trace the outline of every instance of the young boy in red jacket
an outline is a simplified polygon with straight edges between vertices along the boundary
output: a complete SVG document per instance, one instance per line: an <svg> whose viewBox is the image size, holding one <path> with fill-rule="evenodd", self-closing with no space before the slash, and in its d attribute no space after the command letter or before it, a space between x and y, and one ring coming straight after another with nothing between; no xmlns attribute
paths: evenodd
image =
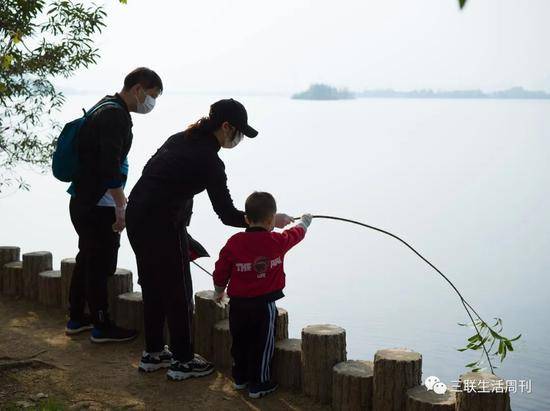
<svg viewBox="0 0 550 411"><path fill-rule="evenodd" d="M274 349L277 312L275 301L284 296L285 276L283 268L284 256L290 249L303 239L312 219L310 214L303 215L299 224L280 233L273 232L276 209L276 202L271 194L264 192L255 192L247 198L245 206L246 220L249 226L245 231L233 235L222 249L214 271L215 298L220 302L224 296L225 287L229 283L227 293L230 299L229 325L233 341L231 351L234 362L232 373L236 389L249 388L249 397L259 398L276 390L278 384L270 380L270 368Z"/></svg>

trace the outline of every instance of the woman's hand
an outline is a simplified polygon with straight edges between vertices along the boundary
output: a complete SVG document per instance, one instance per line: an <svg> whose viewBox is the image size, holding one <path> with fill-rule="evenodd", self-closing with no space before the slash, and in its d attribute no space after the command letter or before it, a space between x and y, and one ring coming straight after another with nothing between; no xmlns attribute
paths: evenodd
<svg viewBox="0 0 550 411"><path fill-rule="evenodd" d="M288 225L289 224L295 221L295 219L286 214L282 213L279 213L275 215L275 220L274 224L276 228L280 228L281 229Z"/></svg>

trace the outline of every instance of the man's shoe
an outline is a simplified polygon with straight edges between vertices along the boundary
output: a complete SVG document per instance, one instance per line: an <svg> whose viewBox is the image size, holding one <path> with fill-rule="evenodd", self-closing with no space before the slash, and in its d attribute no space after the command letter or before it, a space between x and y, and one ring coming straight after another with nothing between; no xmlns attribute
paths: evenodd
<svg viewBox="0 0 550 411"><path fill-rule="evenodd" d="M193 359L185 363L173 359L167 373L167 378L170 380L183 380L189 378L206 376L212 373L214 370L213 364L209 362L199 355L195 354Z"/></svg>
<svg viewBox="0 0 550 411"><path fill-rule="evenodd" d="M139 333L135 330L130 330L119 327L112 324L103 328L99 328L93 327L91 335L90 340L95 343L120 342L129 341L135 339Z"/></svg>
<svg viewBox="0 0 550 411"><path fill-rule="evenodd" d="M148 353L144 351L139 364L138 370L144 372L151 372L156 371L160 369L170 367L171 362L172 358L172 354L169 350L167 345L161 353Z"/></svg>
<svg viewBox="0 0 550 411"><path fill-rule="evenodd" d="M94 328L93 327L90 317L86 316L81 319L82 320L77 320L69 319L66 326L65 331L66 335L75 335Z"/></svg>
<svg viewBox="0 0 550 411"><path fill-rule="evenodd" d="M252 398L259 398L269 394L273 392L278 388L278 384L272 381L268 381L264 383L256 384L252 385L249 390L249 397Z"/></svg>

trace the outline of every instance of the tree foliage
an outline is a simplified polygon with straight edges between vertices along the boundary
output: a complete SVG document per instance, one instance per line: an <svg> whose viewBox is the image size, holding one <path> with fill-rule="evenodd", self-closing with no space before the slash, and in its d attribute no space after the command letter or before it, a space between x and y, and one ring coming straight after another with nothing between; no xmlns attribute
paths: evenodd
<svg viewBox="0 0 550 411"><path fill-rule="evenodd" d="M55 78L68 77L78 69L88 67L98 60L98 52L93 43L94 34L101 32L106 14L101 6L94 6L91 2L64 0L3 0L0 5L0 194L15 184L25 189L25 183L16 171L18 165L25 164L44 170L49 164L59 126L53 119L52 112L59 109L65 100L63 94L57 90L52 82Z"/></svg>

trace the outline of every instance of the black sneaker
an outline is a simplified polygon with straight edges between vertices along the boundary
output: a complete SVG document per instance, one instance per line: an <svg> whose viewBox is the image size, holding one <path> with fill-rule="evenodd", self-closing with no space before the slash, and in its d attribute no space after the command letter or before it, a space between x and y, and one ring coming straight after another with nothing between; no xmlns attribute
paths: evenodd
<svg viewBox="0 0 550 411"><path fill-rule="evenodd" d="M167 378L170 380L182 380L193 377L200 377L209 375L214 371L214 367L212 363L209 362L196 353L193 359L185 363L173 359L167 373Z"/></svg>
<svg viewBox="0 0 550 411"><path fill-rule="evenodd" d="M148 353L144 351L139 364L138 370L144 372L151 372L156 371L160 369L170 367L171 362L172 358L172 353L169 351L168 346L165 346L162 352L158 353Z"/></svg>
<svg viewBox="0 0 550 411"><path fill-rule="evenodd" d="M272 381L266 381L268 382L257 384L252 385L249 389L249 397L252 398L259 398L269 394L273 392L278 388L278 384Z"/></svg>
<svg viewBox="0 0 550 411"><path fill-rule="evenodd" d="M130 330L119 327L113 324L112 324L104 328L99 328L93 327L91 335L90 340L95 343L120 342L128 341L132 340L137 337L138 333L136 330Z"/></svg>
<svg viewBox="0 0 550 411"><path fill-rule="evenodd" d="M84 316L81 320L77 320L69 319L66 325L65 331L66 335L75 335L94 328L93 327L91 320L89 316Z"/></svg>

